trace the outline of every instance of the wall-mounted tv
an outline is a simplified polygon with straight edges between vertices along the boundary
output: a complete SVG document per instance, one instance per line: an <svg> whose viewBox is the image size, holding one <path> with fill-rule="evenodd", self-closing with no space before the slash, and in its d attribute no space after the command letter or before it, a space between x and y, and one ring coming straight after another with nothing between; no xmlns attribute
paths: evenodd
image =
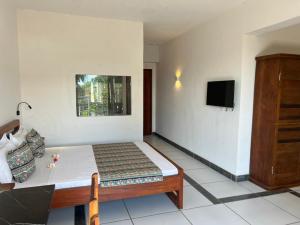
<svg viewBox="0 0 300 225"><path fill-rule="evenodd" d="M207 97L206 104L208 105L224 107L229 108L234 108L234 93L235 81L233 80L227 80L225 81L214 81L208 82L207 89Z"/></svg>

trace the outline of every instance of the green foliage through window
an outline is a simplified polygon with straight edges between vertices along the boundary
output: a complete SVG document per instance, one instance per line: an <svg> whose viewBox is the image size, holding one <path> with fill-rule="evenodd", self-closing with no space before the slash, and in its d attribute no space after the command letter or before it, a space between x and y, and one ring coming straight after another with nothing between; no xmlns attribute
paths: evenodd
<svg viewBox="0 0 300 225"><path fill-rule="evenodd" d="M131 115L131 76L112 76L100 75L78 74L76 77L76 94L77 116L82 117L98 116L121 115Z"/></svg>

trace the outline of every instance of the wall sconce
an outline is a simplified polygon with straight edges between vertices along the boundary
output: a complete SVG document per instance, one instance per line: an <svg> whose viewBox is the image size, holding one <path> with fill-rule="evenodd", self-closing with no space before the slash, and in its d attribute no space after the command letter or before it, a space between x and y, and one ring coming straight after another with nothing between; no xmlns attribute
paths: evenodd
<svg viewBox="0 0 300 225"><path fill-rule="evenodd" d="M180 78L182 74L180 70L178 70L180 69L176 70L175 77L176 75L175 88L177 89L181 89L182 85L181 80L180 82Z"/></svg>
<svg viewBox="0 0 300 225"><path fill-rule="evenodd" d="M18 117L20 114L20 105L22 104L26 104L30 110L31 109L33 108L26 102L21 102L17 105L17 109L16 114Z"/></svg>

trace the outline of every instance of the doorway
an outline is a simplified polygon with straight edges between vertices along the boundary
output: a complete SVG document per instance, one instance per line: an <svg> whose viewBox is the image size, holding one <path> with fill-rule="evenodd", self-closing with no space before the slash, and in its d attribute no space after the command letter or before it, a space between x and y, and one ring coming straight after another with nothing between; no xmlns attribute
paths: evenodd
<svg viewBox="0 0 300 225"><path fill-rule="evenodd" d="M152 69L144 69L144 109L143 113L144 117L144 125L143 134L146 135L151 135L152 133Z"/></svg>

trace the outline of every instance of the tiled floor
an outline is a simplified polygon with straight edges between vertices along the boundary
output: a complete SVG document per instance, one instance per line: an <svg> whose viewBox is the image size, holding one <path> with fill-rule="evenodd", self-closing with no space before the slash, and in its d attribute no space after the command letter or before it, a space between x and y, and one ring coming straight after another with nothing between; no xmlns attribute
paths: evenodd
<svg viewBox="0 0 300 225"><path fill-rule="evenodd" d="M185 173L193 179L198 183L202 185L203 184L219 182L230 181L227 177L224 176L210 168L206 168L206 169L185 170Z"/></svg>
<svg viewBox="0 0 300 225"><path fill-rule="evenodd" d="M101 205L100 217L102 223L114 222L122 220L129 220L130 218L130 217L123 201L113 201Z"/></svg>
<svg viewBox="0 0 300 225"><path fill-rule="evenodd" d="M175 159L171 157L170 158L178 163L179 167L180 166L185 170L203 169L207 169L208 167L202 163L188 156L185 156L185 158L179 158ZM169 154L165 154L168 156L169 158ZM184 154L183 152L182 154Z"/></svg>
<svg viewBox="0 0 300 225"><path fill-rule="evenodd" d="M154 215L168 212L172 212L177 211L176 207L168 197L164 194L160 194L160 195L149 196L138 198L133 199L125 200L125 204L132 218L136 218Z"/></svg>
<svg viewBox="0 0 300 225"><path fill-rule="evenodd" d="M295 191L299 193L300 193L300 186L296 187L291 189Z"/></svg>
<svg viewBox="0 0 300 225"><path fill-rule="evenodd" d="M133 219L133 221L134 225L156 225L161 224L168 225L166 224L179 225L190 225L190 223L189 222L181 212L177 211L178 212L175 212L160 214L142 218Z"/></svg>
<svg viewBox="0 0 300 225"><path fill-rule="evenodd" d="M300 198L290 193L285 193L273 195L265 197L259 197L243 200L229 202L225 204L214 204L197 189L195 188L195 184L184 181L184 210L178 210L165 194L163 194L101 204L100 212L101 224L106 225L196 225L245 225L249 224L254 225L288 225L286 224L300 225ZM169 157L184 168L186 174L217 199L221 199L236 196L264 192L265 190L248 181L238 183L234 182L198 161L192 158L156 136L150 136L145 139L159 150ZM62 210L56 210L51 213L49 220L49 225L65 225L74 224L74 209L64 209ZM300 187L297 187L292 190L300 193Z"/></svg>
<svg viewBox="0 0 300 225"><path fill-rule="evenodd" d="M235 182L230 181L232 180L227 180L229 181L218 182L203 184L202 187L203 187L209 192L214 195L217 199L228 197L242 195L251 193L249 190Z"/></svg>
<svg viewBox="0 0 300 225"><path fill-rule="evenodd" d="M196 225L203 225L205 224L210 225L244 225L248 224L248 223L223 204L218 204L220 205L214 205L206 207L192 209L183 211L184 215L190 220L191 224Z"/></svg>
<svg viewBox="0 0 300 225"><path fill-rule="evenodd" d="M250 191L252 193L256 193L263 192L266 190L256 185L249 181L244 181L242 182L238 182L238 184L244 187Z"/></svg>
<svg viewBox="0 0 300 225"><path fill-rule="evenodd" d="M296 217L300 218L300 198L296 196L289 193L284 193L282 194L274 195L266 197L264 197L264 199L283 209L292 215L293 215Z"/></svg>
<svg viewBox="0 0 300 225"><path fill-rule="evenodd" d="M51 212L48 219L48 224L51 225L74 225L74 221L75 215L74 208L67 208L63 209L56 209Z"/></svg>
<svg viewBox="0 0 300 225"><path fill-rule="evenodd" d="M278 207L278 205L272 203L262 198L254 198L256 199L251 199L234 202L228 203L227 206L247 221L248 223L258 225L268 224L273 225L291 224L292 223L299 222L299 218L294 217L293 215L282 209Z"/></svg>
<svg viewBox="0 0 300 225"><path fill-rule="evenodd" d="M212 205L212 203L204 196L197 190L194 187L190 186L185 186L184 189L184 209L188 209L192 208L205 206Z"/></svg>

